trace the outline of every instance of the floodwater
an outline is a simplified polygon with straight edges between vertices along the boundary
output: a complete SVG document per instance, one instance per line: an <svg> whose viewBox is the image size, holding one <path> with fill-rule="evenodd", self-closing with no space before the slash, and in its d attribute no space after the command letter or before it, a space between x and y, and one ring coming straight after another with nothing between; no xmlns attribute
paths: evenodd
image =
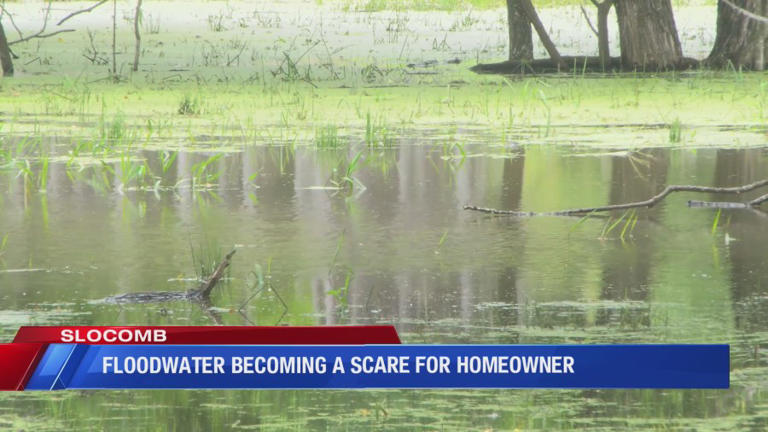
<svg viewBox="0 0 768 432"><path fill-rule="evenodd" d="M497 390L487 391L107 391L1 394L0 426L14 429L261 430L584 430L767 430L768 421L768 216L760 211L688 209L686 200L747 200L766 191L740 196L678 194L651 209L602 218L494 217L462 210L463 204L537 211L645 200L668 184L741 185L768 177L768 149L638 149L608 152L586 148L489 142L461 147L431 144L427 136L369 150L364 144L325 149L308 146L249 146L216 159L202 188L184 187L184 176L211 153L180 153L163 177L163 185L182 185L168 190L104 188L94 176L74 174L62 163L50 163L45 194L29 190L15 170L0 175L0 237L8 235L0 257L0 336L8 342L20 324L88 325L258 325L395 324L404 343L725 343L731 344L731 389L718 391ZM102 302L105 297L130 292L183 290L196 286L195 264L237 247L228 279L214 290L211 310L190 302L115 305ZM352 187L338 181L358 150L363 149ZM139 152L155 173L162 172L157 152Z"/></svg>

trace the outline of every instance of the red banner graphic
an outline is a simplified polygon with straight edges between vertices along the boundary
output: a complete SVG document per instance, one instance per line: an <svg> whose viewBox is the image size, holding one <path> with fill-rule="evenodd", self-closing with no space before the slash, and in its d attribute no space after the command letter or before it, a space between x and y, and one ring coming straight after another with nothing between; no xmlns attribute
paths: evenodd
<svg viewBox="0 0 768 432"><path fill-rule="evenodd" d="M263 345L350 345L375 344L401 344L394 326L198 326L25 326L20 328L13 343L74 343L97 344L162 344Z"/></svg>
<svg viewBox="0 0 768 432"><path fill-rule="evenodd" d="M24 389L24 385L34 371L45 350L45 344L35 343L17 343L12 344L0 344L0 391L16 391Z"/></svg>

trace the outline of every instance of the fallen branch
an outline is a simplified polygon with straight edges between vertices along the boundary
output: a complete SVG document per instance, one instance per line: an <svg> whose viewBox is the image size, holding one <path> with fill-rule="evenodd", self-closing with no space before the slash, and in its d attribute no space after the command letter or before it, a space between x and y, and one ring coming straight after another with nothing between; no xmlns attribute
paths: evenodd
<svg viewBox="0 0 768 432"><path fill-rule="evenodd" d="M54 36L58 34L76 31L73 29L65 29L54 31L49 33L45 33L47 26L51 10L52 1L49 0L45 13L42 26L40 30L36 33L26 37L22 37L19 39L14 41L8 42L8 46L14 45L20 43L36 38L46 38ZM19 32L20 36L21 34L20 30Z"/></svg>
<svg viewBox="0 0 768 432"><path fill-rule="evenodd" d="M225 270L230 264L230 260L237 250L235 248L227 254L207 281L203 282L197 290L193 291L194 295L205 299L209 297L211 291L223 275Z"/></svg>
<svg viewBox="0 0 768 432"><path fill-rule="evenodd" d="M520 5L527 16L530 23L531 23L553 62L555 62L561 69L567 69L568 65L564 62L555 45L549 36L537 13L535 8L531 1L532 0L520 0Z"/></svg>
<svg viewBox="0 0 768 432"><path fill-rule="evenodd" d="M670 185L656 195L647 200L627 203L594 207L589 207L547 212L529 212L478 207L469 205L463 206L464 210L470 210L489 214L521 217L544 216L576 216L594 213L637 208L650 208L662 201L671 193L678 192L737 194L745 193L768 185L768 179L749 184L733 187L714 187L687 185ZM768 193L746 203L712 203L700 201L689 201L689 207L741 208L754 208L765 202L768 202Z"/></svg>
<svg viewBox="0 0 768 432"><path fill-rule="evenodd" d="M48 38L63 33L74 32L74 29L63 29L54 31L49 33L45 33L50 15L52 3L53 1L49 0L45 12L41 29L37 32L31 35L24 37L21 31L16 24L11 14L0 4L0 15L7 15L12 25L19 35L19 39L6 43L10 46L28 41L32 39L39 38L37 39ZM102 0L90 7L74 12L61 19L56 25L59 26L71 18L79 14L91 11L97 7L107 2L109 0Z"/></svg>
<svg viewBox="0 0 768 432"><path fill-rule="evenodd" d="M12 14L4 8L2 4L0 4L0 18L1 20L4 15L8 17L11 24L18 34L21 39L23 36L22 32L16 24Z"/></svg>
<svg viewBox="0 0 768 432"><path fill-rule="evenodd" d="M22 37L18 40L8 43L9 46L18 43L34 38L41 34L43 34L47 26L52 4L52 0L49 0L47 7L45 11L42 28L35 34L26 38ZM17 30L21 37L21 32Z"/></svg>
<svg viewBox="0 0 768 432"><path fill-rule="evenodd" d="M58 34L72 32L76 31L73 29L62 29L49 33L45 33L40 32L21 39L16 40L8 43L8 45L12 45L24 42L36 38L46 38L54 36Z"/></svg>
<svg viewBox="0 0 768 432"><path fill-rule="evenodd" d="M581 4L580 7L583 16L589 27L594 34L599 37L599 33L592 23L586 10ZM592 2L597 6L598 5L596 2Z"/></svg>
<svg viewBox="0 0 768 432"><path fill-rule="evenodd" d="M89 12L107 2L109 0L102 0L87 8L76 11L71 13L60 20L57 24L57 26L59 26L63 23L75 16L80 14Z"/></svg>

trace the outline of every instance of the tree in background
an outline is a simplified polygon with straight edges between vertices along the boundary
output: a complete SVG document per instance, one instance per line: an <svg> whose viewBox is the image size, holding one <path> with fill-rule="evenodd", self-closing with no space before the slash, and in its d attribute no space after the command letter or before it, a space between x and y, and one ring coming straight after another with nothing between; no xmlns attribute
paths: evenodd
<svg viewBox="0 0 768 432"><path fill-rule="evenodd" d="M0 22L0 65L2 69L3 76L13 76L14 70L12 56L5 32L2 25L2 22Z"/></svg>
<svg viewBox="0 0 768 432"><path fill-rule="evenodd" d="M719 0L718 5L717 31L714 47L707 60L708 64L715 67L723 67L732 66L736 68L742 67L754 70L765 70L768 52L768 3L764 0Z"/></svg>
<svg viewBox="0 0 768 432"><path fill-rule="evenodd" d="M506 0L507 10L509 41L509 61L529 61L533 60L532 30L530 22L519 0Z"/></svg>
<svg viewBox="0 0 768 432"><path fill-rule="evenodd" d="M592 28L598 38L599 56L597 67L607 70L611 64L608 33L608 16L611 8L616 7L620 38L622 68L627 69L654 70L669 69L683 66L687 63L683 55L670 0L591 0L598 10L598 28ZM561 69L569 67L560 55L541 22L534 6L530 0L506 0L509 29L509 62L530 61L532 58L531 24L550 56L551 63Z"/></svg>
<svg viewBox="0 0 768 432"><path fill-rule="evenodd" d="M599 54L601 65L604 71L608 68L611 62L610 55L608 28L608 16L612 7L614 6L616 0L603 0L601 3L596 0L591 0L591 1L597 9L597 21L598 25L597 29L592 28L598 39Z"/></svg>
<svg viewBox="0 0 768 432"><path fill-rule="evenodd" d="M13 20L13 16L6 8L4 2L0 4L0 63L4 76L12 76L14 71L12 59L15 57L9 47L15 44L23 43L33 39L41 39L48 38L63 33L74 32L74 29L66 29L48 30L49 19L51 14L53 0L47 0L41 27L37 32L24 36ZM137 0L135 12L135 36L136 40L135 53L133 65L133 70L137 70L138 66L140 50L140 42L139 22L141 15L141 0ZM107 0L99 0L88 7L83 8L70 13L59 20L56 24L57 28L72 18L81 14L90 12L109 1ZM18 34L19 39L10 42L8 41L1 21L3 17L8 17L9 21ZM113 15L113 60L115 55L115 49L114 32L116 20L116 16ZM113 72L117 67L113 65Z"/></svg>
<svg viewBox="0 0 768 432"><path fill-rule="evenodd" d="M638 69L642 70L674 68L682 63L683 58L681 45L678 34L671 4L671 0L617 0L615 4L619 28L622 65L626 69Z"/></svg>

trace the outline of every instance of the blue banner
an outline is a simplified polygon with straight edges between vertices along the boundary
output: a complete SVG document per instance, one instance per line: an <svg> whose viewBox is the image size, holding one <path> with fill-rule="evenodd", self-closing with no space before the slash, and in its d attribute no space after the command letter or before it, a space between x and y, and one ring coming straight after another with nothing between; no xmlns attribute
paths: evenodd
<svg viewBox="0 0 768 432"><path fill-rule="evenodd" d="M357 346L169 345L95 345L51 344L27 385L26 390L87 389L335 389L360 388L729 388L729 347L725 345L367 345Z"/></svg>

